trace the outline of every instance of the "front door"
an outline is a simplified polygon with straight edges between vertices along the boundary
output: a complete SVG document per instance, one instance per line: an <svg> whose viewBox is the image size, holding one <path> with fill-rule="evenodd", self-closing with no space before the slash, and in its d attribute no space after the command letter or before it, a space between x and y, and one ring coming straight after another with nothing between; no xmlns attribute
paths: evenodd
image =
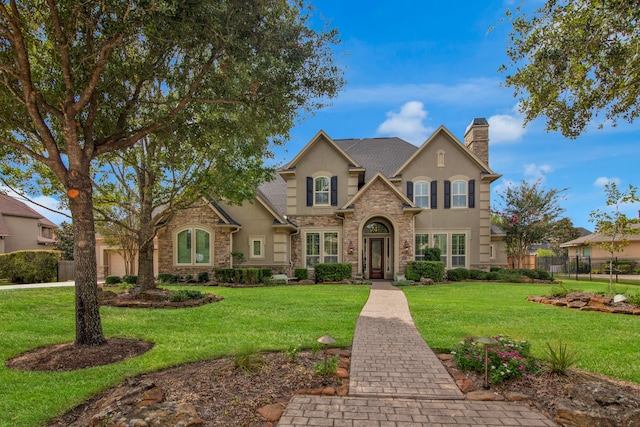
<svg viewBox="0 0 640 427"><path fill-rule="evenodd" d="M384 238L369 238L369 261L370 259L369 268L369 279L384 279Z"/></svg>

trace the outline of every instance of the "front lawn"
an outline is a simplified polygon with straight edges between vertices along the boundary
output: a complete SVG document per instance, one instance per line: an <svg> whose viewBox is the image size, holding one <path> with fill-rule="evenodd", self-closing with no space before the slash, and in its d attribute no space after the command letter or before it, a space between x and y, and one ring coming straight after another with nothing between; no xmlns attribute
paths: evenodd
<svg viewBox="0 0 640 427"><path fill-rule="evenodd" d="M318 346L316 339L327 333L335 338L338 346L350 346L357 318L368 296L368 286L295 286L240 289L200 287L188 287L225 297L221 302L190 309L134 309L103 307L101 311L105 336L141 339L155 343L154 348L142 356L115 364L70 372L22 372L6 368L4 363L8 358L37 347L74 341L74 288L57 288L1 291L0 296L0 401L0 426L38 426L128 377L187 362L226 356L249 349L255 351L287 350L294 347L311 348Z"/></svg>
<svg viewBox="0 0 640 427"><path fill-rule="evenodd" d="M419 287L403 287L409 303L414 321L425 340L432 349L449 350L465 337L504 334L518 340L531 341L533 357L544 358L548 342L554 345L563 343L578 353L579 359L576 367L615 378L640 383L640 316L580 311L529 302L525 298L530 295L549 295L550 285L467 282L443 285ZM604 293L608 290L608 284L589 282L564 281L566 286L584 291ZM627 290L634 294L640 292L640 286L626 285ZM623 286L618 286L618 291L622 291Z"/></svg>

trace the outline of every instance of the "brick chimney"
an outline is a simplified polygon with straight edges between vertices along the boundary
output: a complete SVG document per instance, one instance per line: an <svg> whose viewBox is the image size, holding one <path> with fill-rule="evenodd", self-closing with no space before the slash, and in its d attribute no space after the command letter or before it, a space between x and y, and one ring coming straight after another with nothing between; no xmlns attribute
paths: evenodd
<svg viewBox="0 0 640 427"><path fill-rule="evenodd" d="M489 164L489 124L485 118L474 118L471 124L466 129L464 137L464 142L466 147L488 166Z"/></svg>

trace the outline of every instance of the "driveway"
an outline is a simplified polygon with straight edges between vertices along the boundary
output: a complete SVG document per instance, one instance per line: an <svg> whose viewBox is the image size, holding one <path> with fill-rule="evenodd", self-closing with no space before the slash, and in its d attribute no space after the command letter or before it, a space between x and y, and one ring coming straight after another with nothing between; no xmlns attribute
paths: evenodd
<svg viewBox="0 0 640 427"><path fill-rule="evenodd" d="M31 284L9 285L3 285L5 286L0 285L0 291L3 290L29 289L39 288L62 287L70 287L75 286L75 281L68 281L64 282L59 282L43 283Z"/></svg>

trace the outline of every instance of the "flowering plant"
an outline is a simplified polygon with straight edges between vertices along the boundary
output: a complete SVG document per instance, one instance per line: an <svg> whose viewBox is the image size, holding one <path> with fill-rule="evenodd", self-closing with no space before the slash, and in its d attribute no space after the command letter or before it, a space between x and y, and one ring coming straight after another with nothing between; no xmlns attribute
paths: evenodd
<svg viewBox="0 0 640 427"><path fill-rule="evenodd" d="M498 344L487 346L488 370L491 383L495 384L500 383L513 378L519 378L527 372L536 370L535 360L530 356L530 343L527 341L516 341L507 336L501 335L494 337ZM485 368L484 362L485 350L484 345L476 342L476 337L470 336L461 341L452 351L457 367L462 370L473 370L483 373Z"/></svg>

